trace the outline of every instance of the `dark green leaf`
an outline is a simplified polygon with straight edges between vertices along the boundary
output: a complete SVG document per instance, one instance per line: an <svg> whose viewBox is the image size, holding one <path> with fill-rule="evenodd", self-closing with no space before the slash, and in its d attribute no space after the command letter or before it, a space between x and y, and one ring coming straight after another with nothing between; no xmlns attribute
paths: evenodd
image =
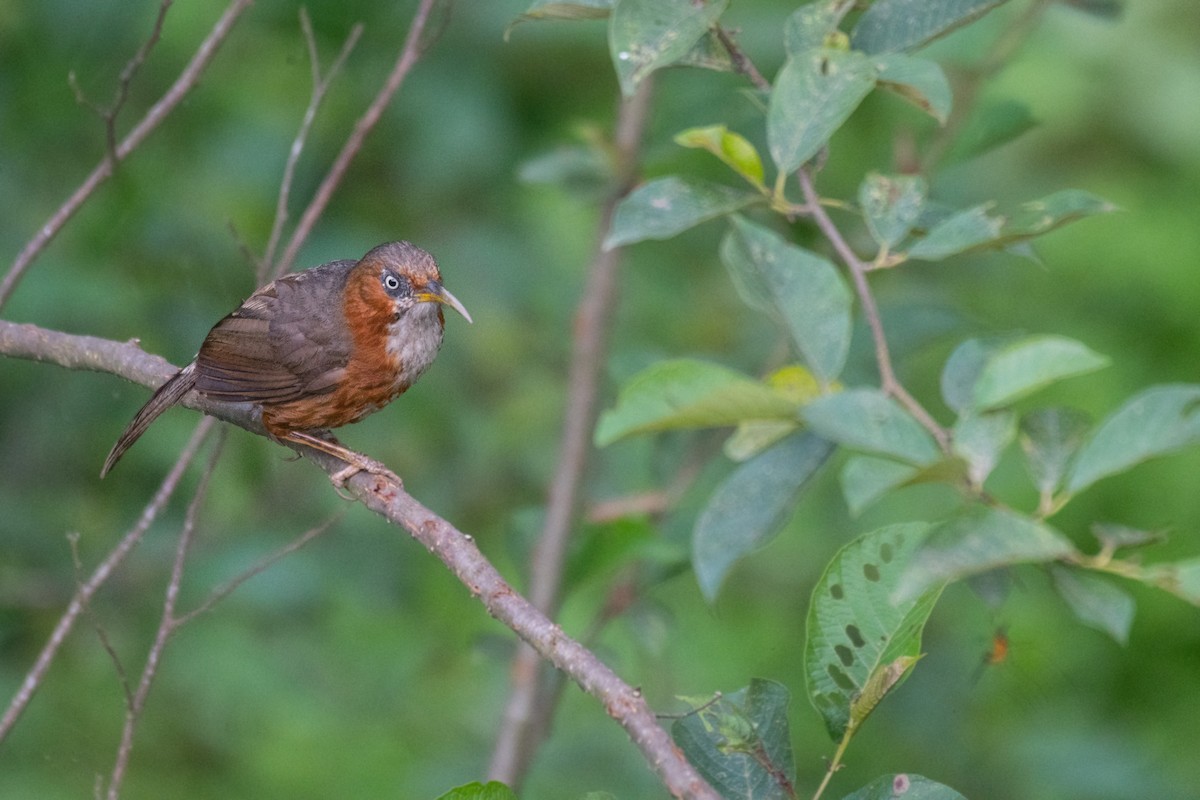
<svg viewBox="0 0 1200 800"><path fill-rule="evenodd" d="M676 62L687 55L709 30L724 11L728 0L618 0L609 19L609 46L622 91L627 97L633 94L639 82L655 70Z"/></svg>
<svg viewBox="0 0 1200 800"><path fill-rule="evenodd" d="M998 462L1003 452L1012 441L1016 433L1015 414L1008 410L997 411L966 415L959 418L952 431L953 452L964 460L967 466L967 476L973 486L981 487Z"/></svg>
<svg viewBox="0 0 1200 800"><path fill-rule="evenodd" d="M1165 542L1167 538L1166 531L1148 531L1111 523L1093 523L1090 530L1093 535L1103 547L1113 552L1124 549L1137 548Z"/></svg>
<svg viewBox="0 0 1200 800"><path fill-rule="evenodd" d="M1068 223L1090 216L1115 211L1117 206L1093 194L1082 190L1069 189L1057 192L1040 199L1022 204L1005 222L999 243L1008 244L1039 236Z"/></svg>
<svg viewBox="0 0 1200 800"><path fill-rule="evenodd" d="M722 72L729 72L734 70L733 62L728 50L711 28L687 53L676 62L678 66L694 67Z"/></svg>
<svg viewBox="0 0 1200 800"><path fill-rule="evenodd" d="M1104 477L1118 473L1146 460L1200 442L1200 385L1177 384L1154 387L1138 394L1102 423L1077 453L1067 484L1068 491L1074 495Z"/></svg>
<svg viewBox="0 0 1200 800"><path fill-rule="evenodd" d="M920 653L921 632L942 589L938 586L918 597L896 604L892 599L905 565L929 527L922 523L907 523L883 528L864 535L844 546L834 557L814 589L808 615L805 666L810 700L823 718L831 738L840 741L852 724L857 727L882 696L901 680ZM866 698L857 708L854 703L861 697Z"/></svg>
<svg viewBox="0 0 1200 800"><path fill-rule="evenodd" d="M731 693L672 724L672 737L705 780L724 798L743 798L747 800L788 800L795 796L790 790L796 778L787 716L788 690L780 684L762 679L753 679L749 687Z"/></svg>
<svg viewBox="0 0 1200 800"><path fill-rule="evenodd" d="M587 195L597 195L609 187L613 176L611 160L603 155L597 148L582 146L561 147L521 163L517 176L522 181L528 183L557 185L564 189Z"/></svg>
<svg viewBox="0 0 1200 800"><path fill-rule="evenodd" d="M743 299L753 307L766 311L784 325L808 367L825 385L836 378L845 363L851 334L851 293L837 269L825 259L788 243L768 229L735 215L732 229L721 244L721 257Z"/></svg>
<svg viewBox="0 0 1200 800"><path fill-rule="evenodd" d="M1008 405L1056 381L1090 372L1108 365L1109 360L1076 341L1065 337L1049 335L1039 335L1022 338L1004 345L989 353L974 387L973 408L980 410L992 409Z"/></svg>
<svg viewBox="0 0 1200 800"><path fill-rule="evenodd" d="M888 176L870 172L860 186L858 194L859 203L871 235L881 246L891 249L907 236L919 219L927 189L925 178L916 175Z"/></svg>
<svg viewBox="0 0 1200 800"><path fill-rule="evenodd" d="M1112 19L1120 17L1124 10L1124 0L1058 0L1064 4L1101 18Z"/></svg>
<svg viewBox="0 0 1200 800"><path fill-rule="evenodd" d="M994 241L1000 236L1004 221L1002 217L989 214L989 206L982 205L971 209L957 213L933 227L924 237L916 242L908 251L908 258L931 261L938 261Z"/></svg>
<svg viewBox="0 0 1200 800"><path fill-rule="evenodd" d="M1011 100L1003 100L991 103L985 103L968 121L945 160L952 163L967 160L991 151L1018 138L1037 124L1028 106L1020 102Z"/></svg>
<svg viewBox="0 0 1200 800"><path fill-rule="evenodd" d="M899 599L913 597L933 586L962 579L989 570L1021 563L1052 561L1076 552L1071 542L1051 527L1015 512L983 506L974 506L967 511L934 528L912 559L895 595Z"/></svg>
<svg viewBox="0 0 1200 800"><path fill-rule="evenodd" d="M595 439L598 446L604 446L628 435L672 429L732 426L745 420L796 419L797 407L786 395L733 370L712 363L689 359L663 361L648 368L632 378L621 390L616 407L603 413L597 425Z"/></svg>
<svg viewBox="0 0 1200 800"><path fill-rule="evenodd" d="M875 0L860 18L852 34L852 43L855 48L870 53L894 52L915 49L951 31L976 19L1006 0Z"/></svg>
<svg viewBox="0 0 1200 800"><path fill-rule="evenodd" d="M791 56L777 75L770 99L767 118L767 139L772 158L781 172L789 173L796 170L817 153L848 118L875 85L875 67L865 55L859 52L829 48L814 48Z"/></svg>
<svg viewBox="0 0 1200 800"><path fill-rule="evenodd" d="M870 389L854 389L826 396L813 401L802 409L801 415L817 434L850 448L893 457L918 466L927 466L941 458L941 452L933 438L914 418L881 391Z"/></svg>
<svg viewBox="0 0 1200 800"><path fill-rule="evenodd" d="M504 784L496 781L491 781L486 784L475 782L457 787L439 796L436 800L517 800L516 794Z"/></svg>
<svg viewBox="0 0 1200 800"><path fill-rule="evenodd" d="M997 351L1005 344L1005 340L997 339L988 340L976 339L966 339L951 354L944 367L940 380L941 392L946 405L960 415L968 413L975 407L975 387L990 356Z"/></svg>
<svg viewBox="0 0 1200 800"><path fill-rule="evenodd" d="M740 135L727 129L725 125L715 125L686 130L676 135L675 142L684 147L704 149L716 156L752 184L759 186L763 184L764 172L763 163L758 152L750 142Z"/></svg>
<svg viewBox="0 0 1200 800"><path fill-rule="evenodd" d="M709 602L713 601L730 567L739 559L772 540L789 518L801 491L828 458L833 448L831 444L810 433L790 437L741 465L720 484L697 519L693 535L693 565L702 592Z"/></svg>
<svg viewBox="0 0 1200 800"><path fill-rule="evenodd" d="M609 249L649 239L667 239L704 222L739 210L760 199L759 195L722 185L674 176L669 176L652 180L639 186L622 199L615 212L611 228L604 242L604 248Z"/></svg>
<svg viewBox="0 0 1200 800"><path fill-rule="evenodd" d="M892 53L876 58L879 83L886 88L897 93L933 117L942 125L946 123L953 99L950 84L940 65L935 62L898 53Z"/></svg>
<svg viewBox="0 0 1200 800"><path fill-rule="evenodd" d="M857 516L865 509L890 491L906 484L921 470L917 467L890 459L870 456L852 456L846 460L840 475L840 484L851 515Z"/></svg>
<svg viewBox="0 0 1200 800"><path fill-rule="evenodd" d="M800 7L789 16L784 25L784 39L786 51L789 56L797 55L807 50L824 46L829 35L836 31L841 17L839 0L816 0Z"/></svg>
<svg viewBox="0 0 1200 800"><path fill-rule="evenodd" d="M1065 407L1055 407L1036 410L1024 415L1021 421L1019 439L1021 448L1024 453L1027 468L1035 486L1043 496L1049 496L1058 490L1071 459L1080 446L1090 427L1090 418L1082 411Z"/></svg>
<svg viewBox="0 0 1200 800"><path fill-rule="evenodd" d="M895 774L881 777L850 795L845 796L844 800L967 800L963 795L944 785L915 774Z"/></svg>
<svg viewBox="0 0 1200 800"><path fill-rule="evenodd" d="M1076 567L1056 566L1051 571L1055 589L1080 621L1109 635L1121 645L1126 645L1135 612L1135 602L1131 595L1106 578Z"/></svg>

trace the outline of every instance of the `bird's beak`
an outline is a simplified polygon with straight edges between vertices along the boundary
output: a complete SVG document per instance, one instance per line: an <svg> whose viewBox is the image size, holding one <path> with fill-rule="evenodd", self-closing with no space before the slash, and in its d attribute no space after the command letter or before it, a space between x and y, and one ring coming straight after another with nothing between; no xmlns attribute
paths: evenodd
<svg viewBox="0 0 1200 800"><path fill-rule="evenodd" d="M437 281L429 281L426 285L425 290L416 294L416 299L420 302L437 302L448 306L460 313L469 323L473 323L472 317L460 301Z"/></svg>

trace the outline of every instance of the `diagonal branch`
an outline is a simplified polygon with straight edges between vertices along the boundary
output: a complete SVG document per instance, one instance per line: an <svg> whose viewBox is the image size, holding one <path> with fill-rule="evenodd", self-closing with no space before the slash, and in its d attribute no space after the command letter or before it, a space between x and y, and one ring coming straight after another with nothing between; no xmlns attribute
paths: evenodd
<svg viewBox="0 0 1200 800"><path fill-rule="evenodd" d="M38 230L14 261L0 285L0 309L8 301L25 272L70 219L97 189L114 174L117 163L128 157L163 121L195 86L242 13L250 6L252 0L233 0L198 49L196 53L172 86L146 113L125 138L111 151L82 183Z"/></svg>
<svg viewBox="0 0 1200 800"><path fill-rule="evenodd" d="M348 480L345 488L369 509L405 530L442 561L495 618L504 623L548 661L603 704L605 711L623 727L672 796L697 800L719 800L719 796L690 765L660 724L638 689L623 681L589 649L565 634L560 627L512 588L479 550L474 541L406 493L399 481L361 472ZM143 385L157 386L175 370L163 359L144 353L136 345L68 334L0 320L0 354L55 363L71 368L95 370L128 377L141 374ZM258 413L245 404L217 403L192 394L184 398L182 405L201 410L256 433L263 433ZM346 466L340 459L298 445L297 450L331 476Z"/></svg>

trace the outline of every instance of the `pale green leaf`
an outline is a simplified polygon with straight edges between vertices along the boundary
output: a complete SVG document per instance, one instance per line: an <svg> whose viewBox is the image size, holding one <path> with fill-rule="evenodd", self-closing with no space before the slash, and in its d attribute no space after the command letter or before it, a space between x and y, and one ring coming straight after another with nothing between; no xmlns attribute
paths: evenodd
<svg viewBox="0 0 1200 800"><path fill-rule="evenodd" d="M661 362L648 368L632 378L621 390L616 407L603 413L597 425L595 439L598 446L604 446L629 435L672 429L732 426L746 420L796 419L797 407L786 395L740 373L716 364L692 359L682 359Z"/></svg>
<svg viewBox="0 0 1200 800"><path fill-rule="evenodd" d="M940 378L940 386L943 399L950 408L960 415L968 413L975 408L975 387L991 355L996 352L1010 340L996 339L967 339L956 348L947 360Z"/></svg>
<svg viewBox="0 0 1200 800"><path fill-rule="evenodd" d="M917 467L887 458L857 455L846 459L840 475L841 486L850 514L857 516L864 510L890 491L906 484L921 470Z"/></svg>
<svg viewBox="0 0 1200 800"><path fill-rule="evenodd" d="M764 178L764 170L761 158L757 150L750 142L740 135L727 129L725 125L714 125L686 130L676 135L675 142L684 147L704 149L716 156L749 182L757 186L761 186Z"/></svg>
<svg viewBox="0 0 1200 800"><path fill-rule="evenodd" d="M816 154L848 118L875 85L875 67L868 57L859 52L830 48L813 48L789 57L777 76L771 94L767 117L767 140L772 157L781 172L792 173Z"/></svg>
<svg viewBox="0 0 1200 800"><path fill-rule="evenodd" d="M937 261L995 241L1001 234L1004 222L1002 217L991 215L986 204L955 214L936 225L908 250L908 258L931 261Z"/></svg>
<svg viewBox="0 0 1200 800"><path fill-rule="evenodd" d="M1080 621L1109 635L1122 646L1126 644L1135 613L1135 602L1132 596L1107 578L1077 567L1055 566L1051 572L1055 589Z"/></svg>
<svg viewBox="0 0 1200 800"><path fill-rule="evenodd" d="M868 53L879 53L912 50L920 47L936 38L972 21L1006 1L1004 0L876 0L863 13L852 33L852 46Z"/></svg>
<svg viewBox="0 0 1200 800"><path fill-rule="evenodd" d="M1066 473L1070 461L1082 443L1091 425L1088 415L1076 409L1061 407L1034 410L1023 416L1020 425L1019 443L1024 454L1026 466L1035 486L1043 496L1048 496L1057 491Z"/></svg>
<svg viewBox="0 0 1200 800"><path fill-rule="evenodd" d="M882 246L891 249L907 236L919 220L927 189L925 178L916 175L888 176L870 172L859 187L858 197L860 206L872 238Z"/></svg>
<svg viewBox="0 0 1200 800"><path fill-rule="evenodd" d="M816 433L848 448L891 457L919 466L927 466L941 458L941 451L932 436L907 412L881 391L872 389L852 389L820 398L803 407L801 415Z"/></svg>
<svg viewBox="0 0 1200 800"><path fill-rule="evenodd" d="M784 43L788 55L796 55L810 49L825 46L828 37L837 29L841 17L840 0L816 0L799 7L789 16L784 25Z"/></svg>
<svg viewBox="0 0 1200 800"><path fill-rule="evenodd" d="M1009 510L984 506L975 506L933 529L912 558L895 594L897 600L914 597L932 587L959 580L990 570L1022 563L1053 561L1077 552L1070 541L1050 526Z"/></svg>
<svg viewBox="0 0 1200 800"><path fill-rule="evenodd" d="M857 725L882 697L902 679L911 663L903 660L919 657L922 629L941 591L940 586L900 603L891 600L907 562L929 527L923 523L906 523L879 529L853 540L837 553L814 588L808 614L805 653L805 669L810 700L824 720L829 735L838 742L853 722ZM875 690L874 703L853 707L869 686Z"/></svg>
<svg viewBox="0 0 1200 800"><path fill-rule="evenodd" d="M709 30L724 11L728 0L617 0L609 19L609 46L622 91L626 96L632 95L640 82L653 71L676 62L687 55Z"/></svg>
<svg viewBox="0 0 1200 800"><path fill-rule="evenodd" d="M1012 441L1016 433L1015 414L1009 409L962 416L956 422L952 431L952 451L963 459L967 466L967 476L973 486L982 487L986 479L998 462L1003 452Z"/></svg>
<svg viewBox="0 0 1200 800"><path fill-rule="evenodd" d="M1074 495L1104 477L1124 471L1144 461L1200 442L1200 384L1176 384L1150 388L1135 396L1102 423L1077 453L1067 484L1068 491Z"/></svg>
<svg viewBox="0 0 1200 800"><path fill-rule="evenodd" d="M706 599L712 602L730 568L738 560L772 540L788 520L801 492L828 458L833 448L831 444L811 434L803 434L788 438L738 467L715 490L697 519L693 533L693 563L697 580Z"/></svg>
<svg viewBox="0 0 1200 800"><path fill-rule="evenodd" d="M1056 381L1094 371L1108 365L1109 360L1076 341L1065 337L1050 335L1038 335L1023 338L1004 345L989 353L974 387L974 408L978 410L992 409L1008 405Z"/></svg>
<svg viewBox="0 0 1200 800"><path fill-rule="evenodd" d="M735 215L732 229L721 244L720 254L740 294L747 303L769 313L784 326L810 370L826 385L837 377L845 363L851 335L851 293L840 273L826 260L808 251L792 245L773 232Z"/></svg>
<svg viewBox="0 0 1200 800"><path fill-rule="evenodd" d="M900 95L944 125L947 120L953 99L950 84L940 65L935 62L898 53L889 53L876 59L879 85Z"/></svg>
<svg viewBox="0 0 1200 800"><path fill-rule="evenodd" d="M491 781L487 783L474 782L457 787L439 796L436 800L517 800L517 796L509 787L497 781Z"/></svg>
<svg viewBox="0 0 1200 800"><path fill-rule="evenodd" d="M622 199L615 212L612 224L604 243L604 248L609 249L649 239L667 239L704 222L739 210L760 199L759 195L722 185L674 176L669 176L649 181L639 186Z"/></svg>
<svg viewBox="0 0 1200 800"><path fill-rule="evenodd" d="M1014 100L1004 99L991 102L985 101L969 119L947 155L946 162L950 163L964 161L991 151L1018 138L1038 124L1027 104Z"/></svg>
<svg viewBox="0 0 1200 800"><path fill-rule="evenodd" d="M946 786L919 775L902 773L882 776L866 786L847 796L842 800L968 800L962 794Z"/></svg>

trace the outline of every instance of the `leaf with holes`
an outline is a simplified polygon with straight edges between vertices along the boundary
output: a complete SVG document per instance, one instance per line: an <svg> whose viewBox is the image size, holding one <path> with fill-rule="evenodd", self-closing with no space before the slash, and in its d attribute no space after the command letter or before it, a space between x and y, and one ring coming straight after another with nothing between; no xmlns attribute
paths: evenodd
<svg viewBox="0 0 1200 800"><path fill-rule="evenodd" d="M927 800L967 800L962 794L946 786L919 775L902 773L882 776L866 786L842 799L845 800Z"/></svg>
<svg viewBox="0 0 1200 800"><path fill-rule="evenodd" d="M1155 386L1135 396L1102 423L1077 453L1067 484L1068 492L1076 494L1102 478L1124 471L1141 462L1200 442L1200 385L1192 384Z"/></svg>
<svg viewBox="0 0 1200 800"><path fill-rule="evenodd" d="M748 687L723 696L715 702L705 704L672 725L672 738L701 775L722 797L752 800L787 800L794 797L795 770L786 709L790 699L788 691L782 684L755 678Z"/></svg>
<svg viewBox="0 0 1200 800"><path fill-rule="evenodd" d="M922 629L942 589L939 585L905 602L893 602L892 597L907 562L929 527L923 523L906 523L883 528L862 536L843 547L832 560L814 589L808 614L805 665L809 698L822 716L830 736L839 742L853 721L865 718L865 706L854 707L855 700L872 686L876 702L902 680L912 663L903 660L919 658Z"/></svg>
<svg viewBox="0 0 1200 800"><path fill-rule="evenodd" d="M852 33L852 43L855 48L868 53L880 53L913 50L978 18L1007 0L876 0L860 17Z"/></svg>
<svg viewBox="0 0 1200 800"><path fill-rule="evenodd" d="M622 199L615 211L612 224L603 246L608 249L650 239L668 239L702 223L739 210L760 199L759 195L718 184L672 176L668 176L650 181L639 186Z"/></svg>
<svg viewBox="0 0 1200 800"><path fill-rule="evenodd" d="M818 152L849 117L875 85L876 72L873 64L864 54L854 51L824 47L806 50L789 58L778 74L771 93L767 117L767 140L772 157L781 172L788 173L795 171Z"/></svg>
<svg viewBox="0 0 1200 800"><path fill-rule="evenodd" d="M741 297L751 306L765 311L782 324L811 371L826 385L837 377L845 363L851 336L851 293L840 273L826 259L791 244L770 230L734 215L732 228L721 244L720 255Z"/></svg>
<svg viewBox="0 0 1200 800"><path fill-rule="evenodd" d="M1012 511L984 506L975 506L933 528L912 557L896 589L895 597L898 601L917 596L933 587L998 568L1023 563L1043 563L1066 557L1077 553L1070 540L1048 525Z"/></svg>
<svg viewBox="0 0 1200 800"><path fill-rule="evenodd" d="M833 447L829 442L807 433L790 437L738 467L715 490L697 519L693 534L693 563L697 580L706 599L712 603L729 569L736 561L772 540L789 518L799 495L831 454Z"/></svg>
<svg viewBox="0 0 1200 800"><path fill-rule="evenodd" d="M627 96L632 95L641 81L655 70L676 62L687 55L706 34L725 9L728 0L618 0L609 19L609 46L622 91Z"/></svg>

